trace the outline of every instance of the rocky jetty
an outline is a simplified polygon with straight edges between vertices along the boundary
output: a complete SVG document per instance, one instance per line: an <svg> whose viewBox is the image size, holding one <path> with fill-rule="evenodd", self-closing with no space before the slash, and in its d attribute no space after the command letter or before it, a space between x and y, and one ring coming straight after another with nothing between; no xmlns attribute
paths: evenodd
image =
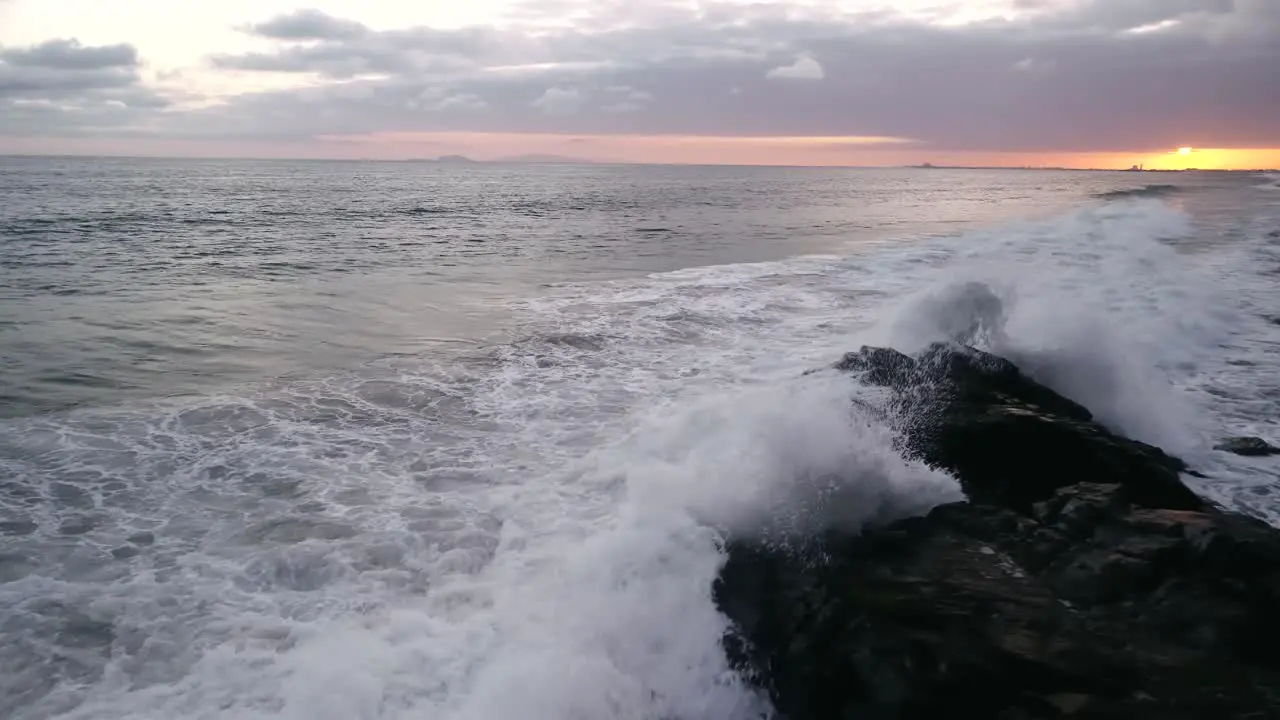
<svg viewBox="0 0 1280 720"><path fill-rule="evenodd" d="M935 718L958 714L1002 720L1053 718L1280 718L1280 532L1255 519L1225 511L1198 497L1180 479L1183 463L1150 446L1117 435L1093 420L1088 410L1028 378L1007 360L968 348L937 345L912 358L892 350L867 348L845 357L838 367L888 389L886 402L871 409L902 429L903 452L956 475L969 501L939 506L926 515L852 533L783 541L734 541L715 588L716 602L735 625L725 643L734 665L769 694L780 717L792 720Z"/></svg>

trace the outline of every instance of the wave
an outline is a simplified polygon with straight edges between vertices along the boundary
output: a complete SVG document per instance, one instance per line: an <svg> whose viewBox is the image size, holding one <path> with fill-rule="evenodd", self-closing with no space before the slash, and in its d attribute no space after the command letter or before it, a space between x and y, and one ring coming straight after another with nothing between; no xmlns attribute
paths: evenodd
<svg viewBox="0 0 1280 720"><path fill-rule="evenodd" d="M1228 298L1213 289L1213 281L1176 246L1195 234L1186 216L1153 200L1132 207L1080 212L1033 231L1031 238L1015 234L993 239L981 252L957 260L941 271L938 284L910 295L888 321L881 344L913 348L958 335L960 339L1013 360L1038 380L1089 407L1104 423L1129 436L1182 453L1202 451L1208 432L1203 414L1178 386L1179 381L1218 357L1235 321Z"/></svg>
<svg viewBox="0 0 1280 720"><path fill-rule="evenodd" d="M1150 184L1139 188L1125 189L1109 191L1096 194L1094 197L1106 200L1113 200L1143 198L1160 198L1181 192L1186 189L1178 186L1166 184Z"/></svg>
<svg viewBox="0 0 1280 720"><path fill-rule="evenodd" d="M35 479L38 498L88 496L88 502L38 505L0 596L15 618L0 657L0 694L15 698L18 686L47 688L25 698L18 717L193 717L539 719L759 720L768 704L730 670L720 643L726 624L710 597L727 538L761 535L783 539L916 513L959 496L952 478L900 457L892 430L850 402L877 392L833 371L810 373L864 343L914 350L938 339L962 340L1009 356L1119 430L1195 458L1220 421L1197 388L1247 332L1234 292L1219 281L1251 268L1246 248L1196 255L1183 246L1196 235L1188 216L1151 199L1089 207L1055 219L908 243L861 244L844 255L689 269L637 279L560 285L517 306L522 339L457 364L405 359L340 376L216 398L0 424L0 471ZM0 490L6 513L32 504L6 487ZM65 656L53 683L39 674ZM1239 350L1272 371L1268 354Z"/></svg>

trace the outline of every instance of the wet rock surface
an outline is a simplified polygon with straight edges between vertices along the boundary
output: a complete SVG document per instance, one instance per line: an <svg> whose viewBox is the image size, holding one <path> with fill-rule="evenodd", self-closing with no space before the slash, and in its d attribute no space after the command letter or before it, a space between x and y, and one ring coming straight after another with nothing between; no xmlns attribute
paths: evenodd
<svg viewBox="0 0 1280 720"><path fill-rule="evenodd" d="M1215 446L1215 449L1243 456L1261 457L1275 455L1280 455L1280 447L1276 447L1257 437L1237 437L1227 439Z"/></svg>
<svg viewBox="0 0 1280 720"><path fill-rule="evenodd" d="M904 432L904 453L956 474L968 498L1025 511L1034 503L1047 499L1058 488L1083 481L1123 483L1137 501L1161 507L1191 510L1203 509L1206 503L1183 484L1178 475L1186 465L1154 447L1119 436L1095 421L1087 409L1027 377L1009 360L970 348L937 344L913 358L889 349L866 348L846 356L836 367L859 374L864 382L890 388L894 395L887 408L889 420Z"/></svg>
<svg viewBox="0 0 1280 720"><path fill-rule="evenodd" d="M854 533L774 541L734 541L715 588L716 601L735 625L725 644L736 667L769 693L780 716L792 720L827 718L934 718L959 713L988 718L1280 718L1280 532L1259 521L1224 511L1200 499L1179 480L1180 462L1151 447L1117 436L1093 421L1087 410L1028 379L1007 361L968 349L937 346L914 358L890 350L867 349L846 357L839 367L891 389L887 416L903 418L904 451L957 474L970 501L943 505L925 515Z"/></svg>

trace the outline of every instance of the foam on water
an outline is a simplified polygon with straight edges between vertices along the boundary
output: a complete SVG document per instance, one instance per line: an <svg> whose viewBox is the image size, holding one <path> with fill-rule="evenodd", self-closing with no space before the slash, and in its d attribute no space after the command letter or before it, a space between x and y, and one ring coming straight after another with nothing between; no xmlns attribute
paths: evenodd
<svg viewBox="0 0 1280 720"><path fill-rule="evenodd" d="M727 535L804 533L913 513L958 496L952 479L896 456L889 431L855 412L850 395L869 391L834 373L801 374L867 342L911 348L957 336L1010 356L1123 431L1167 446L1207 470L1215 496L1262 514L1275 508L1251 489L1275 484L1275 467L1212 452L1214 437L1249 430L1276 439L1275 327L1259 314L1272 295L1259 266L1280 261L1259 225L1234 244L1205 248L1188 216L1155 198L1127 198L1045 221L933 240L851 246L847 254L685 270L635 280L561 285L519 307L526 338L443 366L399 357L340 377L257 388L229 397L10 421L0 427L4 474L21 480L0 487L13 549L2 558L5 647L0 648L0 690L22 717L240 718L643 719L759 718L768 706L729 670L719 643L726 624L710 601Z"/></svg>

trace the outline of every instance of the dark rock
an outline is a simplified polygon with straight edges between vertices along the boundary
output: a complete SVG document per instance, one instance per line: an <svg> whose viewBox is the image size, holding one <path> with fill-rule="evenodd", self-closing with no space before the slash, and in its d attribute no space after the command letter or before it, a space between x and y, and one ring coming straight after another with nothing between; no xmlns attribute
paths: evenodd
<svg viewBox="0 0 1280 720"><path fill-rule="evenodd" d="M1136 508L1118 501L1118 488L1080 485L1061 489L1036 520L1001 508L963 503L939 507L925 517L902 521L859 536L826 537L805 548L780 548L734 542L714 592L721 609L735 622L736 634L726 642L732 660L766 689L784 718L932 718L962 712L974 717L1122 718L1280 717L1280 664L1273 645L1280 637L1280 541L1270 527L1224 514ZM1224 560L1248 547L1247 556L1224 565Z"/></svg>
<svg viewBox="0 0 1280 720"><path fill-rule="evenodd" d="M883 412L905 433L905 453L956 475L969 499L1029 511L1032 505L1050 497L1056 489L1084 480L1124 485L1131 501L1148 506L1196 510L1205 509L1206 503L1180 481L1179 473L1186 465L1155 447L1118 436L1094 420L1087 409L1025 376L1015 365L1005 359L967 347L935 344L915 359L892 350L869 348L845 356L836 368L859 373L865 382L893 389L893 398Z"/></svg>
<svg viewBox="0 0 1280 720"><path fill-rule="evenodd" d="M1236 437L1230 438L1215 446L1215 449L1243 456L1268 456L1280 454L1280 448L1276 447L1257 437Z"/></svg>
<svg viewBox="0 0 1280 720"><path fill-rule="evenodd" d="M958 475L971 501L938 506L927 514L854 533L831 532L786 543L733 540L714 588L715 602L733 623L724 645L733 666L768 693L780 718L791 720L934 718L955 715L1001 719L1280 718L1280 534L1262 521L1230 513L1200 499L1178 479L1180 463L1155 448L1120 437L1097 424L1084 408L1035 383L1003 359L966 349L936 347L915 358L889 350L868 349L846 356L839 367L892 390L888 404L878 408L906 434L903 450Z"/></svg>

